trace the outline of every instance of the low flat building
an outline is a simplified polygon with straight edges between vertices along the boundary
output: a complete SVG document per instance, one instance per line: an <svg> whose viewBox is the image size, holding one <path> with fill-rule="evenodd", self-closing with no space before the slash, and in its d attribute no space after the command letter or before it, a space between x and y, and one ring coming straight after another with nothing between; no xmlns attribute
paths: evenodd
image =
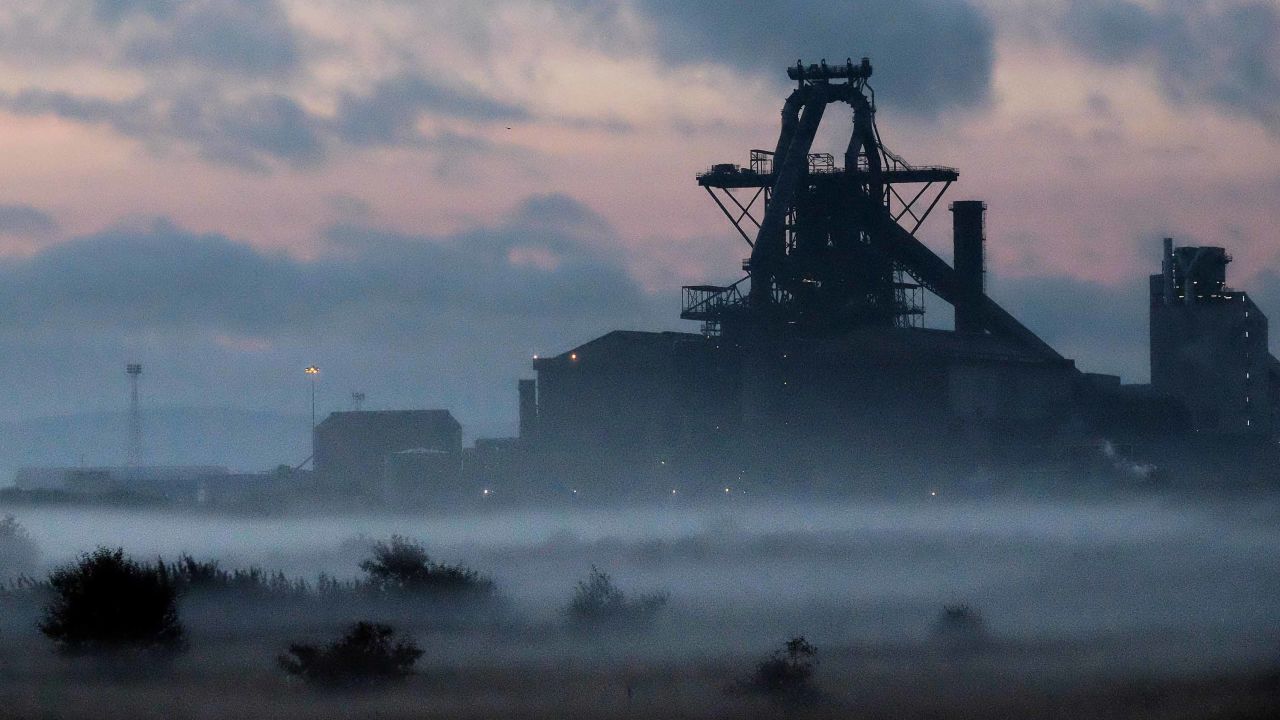
<svg viewBox="0 0 1280 720"><path fill-rule="evenodd" d="M86 466L64 467L21 467L15 474L14 484L17 489L27 491L56 491L85 496L99 496L117 494L127 494L179 502L198 502L203 487L230 475L227 467L197 465L193 466Z"/></svg>

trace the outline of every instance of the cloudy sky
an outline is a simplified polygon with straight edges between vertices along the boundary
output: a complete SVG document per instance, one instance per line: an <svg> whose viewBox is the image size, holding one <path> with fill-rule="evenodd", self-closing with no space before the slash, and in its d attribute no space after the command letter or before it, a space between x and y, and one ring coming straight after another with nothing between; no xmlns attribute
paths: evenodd
<svg viewBox="0 0 1280 720"><path fill-rule="evenodd" d="M1232 280L1280 319L1280 3L1273 0L760 0L756 2L652 0L459 1L279 0L15 0L0 5L0 172L0 420L122 406L125 361L144 362L148 403L306 412L305 364L321 365L320 409L343 408L353 390L366 392L369 407L448 406L474 429L501 431L514 417L514 387L534 352L555 353L611 328L697 329L677 319L681 283L733 280L744 250L693 177L712 162L745 162L750 147L773 147L788 63L869 55L884 141L910 161L957 166L962 175L948 199L985 199L989 205L990 293L1084 368L1146 380L1144 275L1156 267L1160 236L1230 248ZM830 114L818 149L843 149L848 119ZM949 216L942 211L921 233L946 258Z"/></svg>

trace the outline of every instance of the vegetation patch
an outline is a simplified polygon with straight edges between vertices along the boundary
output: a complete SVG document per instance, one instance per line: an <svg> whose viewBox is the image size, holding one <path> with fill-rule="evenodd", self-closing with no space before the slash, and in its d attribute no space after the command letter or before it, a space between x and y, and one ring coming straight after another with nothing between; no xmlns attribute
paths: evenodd
<svg viewBox="0 0 1280 720"><path fill-rule="evenodd" d="M164 563L144 564L125 557L122 549L101 548L50 574L49 583L53 598L39 627L42 633L52 640L61 652L71 655L126 650L173 652L184 649L184 628L179 620L176 601L178 588Z"/></svg>
<svg viewBox="0 0 1280 720"><path fill-rule="evenodd" d="M278 664L287 673L317 686L331 688L350 688L375 685L402 679L413 673L412 667L424 652L408 639L397 639L391 626L378 623L360 622L350 626L341 638L323 647L307 644L291 644L288 653L278 657Z"/></svg>
<svg viewBox="0 0 1280 720"><path fill-rule="evenodd" d="M754 673L733 687L737 691L766 695L775 698L795 701L802 700L812 700L817 694L813 681L818 650L802 636L797 636L785 642L782 647L757 664Z"/></svg>
<svg viewBox="0 0 1280 720"><path fill-rule="evenodd" d="M29 574L34 571L39 557L38 547L22 525L12 514L7 514L0 519L0 579L9 579Z"/></svg>
<svg viewBox="0 0 1280 720"><path fill-rule="evenodd" d="M385 592L404 594L424 594L458 596L467 595L474 596L492 594L493 582L479 573L462 565L450 565L433 561L421 544L395 534L389 541L378 541L372 547L372 557L360 563L360 567L366 574L366 581L371 588Z"/></svg>
<svg viewBox="0 0 1280 720"><path fill-rule="evenodd" d="M945 605L933 624L931 635L932 641L945 651L955 654L973 653L981 650L989 644L990 638L985 621L980 612L966 604Z"/></svg>
<svg viewBox="0 0 1280 720"><path fill-rule="evenodd" d="M578 582L566 611L567 615L572 622L583 625L625 625L646 624L652 621L659 611L667 604L669 597L666 593L653 593L630 597L615 585L610 575L593 565L587 578Z"/></svg>

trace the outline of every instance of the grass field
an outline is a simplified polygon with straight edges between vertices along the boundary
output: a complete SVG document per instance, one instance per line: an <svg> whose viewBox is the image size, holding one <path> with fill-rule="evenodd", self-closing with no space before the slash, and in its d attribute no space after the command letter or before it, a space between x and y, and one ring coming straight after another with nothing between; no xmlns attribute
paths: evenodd
<svg viewBox="0 0 1280 720"><path fill-rule="evenodd" d="M1280 568L1274 560L1280 533L1274 506L1190 507L1148 502L1127 506L1042 507L1023 504L824 509L750 507L670 518L662 509L629 509L608 517L476 519L493 530L481 535L413 517L304 519L309 540L288 540L295 520L254 529L254 543L236 544L237 520L227 520L216 557L226 566L274 563L312 581L306 593L253 589L189 592L179 600L190 649L165 666L130 659L68 659L57 655L36 628L46 599L38 589L0 594L0 717L47 718L507 718L929 717L934 718L1265 718L1280 710ZM313 589L320 571L356 579L368 533L413 533L443 560L464 562L495 580L496 600L453 608L431 600ZM283 674L275 661L292 641L325 642L354 620L380 620L413 637L425 653L408 680L366 693L317 690ZM571 625L562 610L591 565L605 567L630 592L666 591L671 599L650 625L582 628ZM801 706L728 690L783 641L801 633L819 647L815 697ZM981 611L987 627L983 642L959 652L930 634L943 605L962 601ZM123 515L99 526L106 541L116 538L124 521L153 523L140 559L163 544L177 552L199 550L180 520ZM46 569L75 556L45 524L32 532ZM201 525L198 538L213 537L214 527Z"/></svg>

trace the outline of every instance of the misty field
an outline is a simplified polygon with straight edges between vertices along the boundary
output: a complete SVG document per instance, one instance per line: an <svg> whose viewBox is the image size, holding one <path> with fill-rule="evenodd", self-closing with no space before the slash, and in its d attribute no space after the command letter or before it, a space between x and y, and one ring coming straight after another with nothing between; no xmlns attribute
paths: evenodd
<svg viewBox="0 0 1280 720"><path fill-rule="evenodd" d="M448 517L351 515L245 518L78 509L11 508L33 553L0 553L3 575L40 578L97 546L120 547L140 561L173 560L184 552L228 570L257 567L288 579L269 585L183 591L178 602L188 649L169 662L63 657L37 629L48 597L13 580L0 600L0 715L15 717L1010 717L1268 717L1280 698L1280 562L1280 501L1274 498L1232 503L1146 498L1112 502L948 499L933 496L909 503L776 504L725 498L725 502L611 509L495 510ZM423 650L413 676L367 691L317 689L281 671L276 660L293 642L323 643L361 619L388 624ZM493 593L478 600L379 594L354 590L375 542L395 535L417 539L436 561L465 564L493 582ZM801 635L817 647L812 693L801 702L750 691L743 681L785 641ZM577 623L567 610L576 587L596 566L630 597L665 597L643 622ZM948 635L948 609L977 628Z"/></svg>

